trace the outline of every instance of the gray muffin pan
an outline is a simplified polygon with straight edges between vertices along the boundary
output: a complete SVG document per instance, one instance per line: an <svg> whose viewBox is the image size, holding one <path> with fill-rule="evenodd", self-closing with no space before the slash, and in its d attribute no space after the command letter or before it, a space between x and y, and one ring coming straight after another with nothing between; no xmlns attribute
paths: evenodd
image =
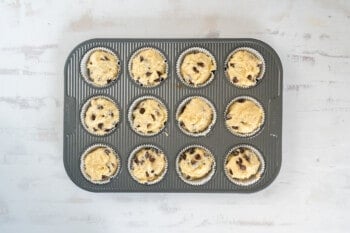
<svg viewBox="0 0 350 233"><path fill-rule="evenodd" d="M94 192L218 192L247 193L259 191L271 184L279 172L281 166L282 154L282 67L280 59L274 50L264 42L253 39L93 39L83 42L74 48L67 58L64 70L64 163L67 174L76 185L83 189ZM249 47L259 51L265 60L266 69L264 76L256 86L247 89L237 88L229 82L224 73L225 61L228 55L235 49L240 47ZM224 112L228 103L237 96L251 96L261 103L265 111L265 122L261 130L253 136L244 138L233 135L225 126ZM211 131L205 137L194 137L186 135L179 129L175 117L177 106L186 98L193 95L203 96L213 103L217 112L217 120ZM158 135L147 137L138 135L131 129L127 117L127 112L134 99L146 95L152 95L162 100L169 110L168 122L164 130ZM224 159L231 148L240 144L248 144L260 151L265 161L265 171L257 182L248 186L240 186L233 183L227 178L224 172ZM200 47L209 50L216 59L217 67L214 80L207 86L200 88L193 88L185 86L180 80L176 73L176 63L179 56L182 52L191 47ZM168 170L163 180L153 185L142 185L133 180L128 171L127 164L128 158L133 149L142 144L153 144L164 151L168 159ZM199 144L209 149L214 155L216 162L216 171L210 181L202 185L194 186L183 182L179 177L175 168L175 161L178 154L183 148L192 144ZM167 59L169 67L167 79L157 87L149 88L141 87L131 80L128 70L128 62L133 53L143 47L154 47L163 52ZM105 95L116 101L121 111L120 122L116 130L106 136L95 136L88 133L83 127L80 121L80 112L83 105L89 98L96 95ZM87 51L96 47L105 47L115 52L119 56L121 71L119 77L112 85L104 88L97 88L86 82L81 74L80 67L81 59ZM80 170L80 159L84 151L92 145L101 143L109 145L117 152L121 160L121 167L118 175L106 184L94 184L85 179Z"/></svg>

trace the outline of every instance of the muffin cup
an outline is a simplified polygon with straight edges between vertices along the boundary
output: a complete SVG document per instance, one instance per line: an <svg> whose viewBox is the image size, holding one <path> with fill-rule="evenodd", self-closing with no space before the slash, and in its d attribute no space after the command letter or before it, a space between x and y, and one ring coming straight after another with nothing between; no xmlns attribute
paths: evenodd
<svg viewBox="0 0 350 233"><path fill-rule="evenodd" d="M108 183L119 174L120 169L121 165L121 161L120 157L112 147L108 145L104 144L94 144L87 148L82 155L80 161L80 170L85 179L86 179L90 182L96 184L104 184ZM90 178L85 172L84 161L85 157L89 154L88 153L96 149L101 148L99 147L104 147L109 149L115 155L117 160L118 160L118 165L116 170L114 174L106 180L99 181L95 181L91 179Z"/></svg>
<svg viewBox="0 0 350 233"><path fill-rule="evenodd" d="M138 85L138 86L148 88L153 88L159 86L169 78L169 75L168 70L169 72L169 66L168 61L165 55L159 49L152 47L142 47L134 52L130 58L129 62L128 63L128 69L129 75L132 81ZM132 74L132 61L134 58L136 56L141 52L149 49L154 50L158 52L163 58L165 62L166 68L165 67L166 78L162 81L157 84L157 85L150 86L141 84L141 83L136 82Z"/></svg>
<svg viewBox="0 0 350 233"><path fill-rule="evenodd" d="M240 137L245 137L256 136L256 135L263 127L265 123L265 110L261 104L255 98L248 96L239 96L228 102L230 103L226 106L224 114L224 123L226 128L233 134ZM238 133L232 130L226 123L226 117L228 113L229 107L236 101L240 99L244 99L253 101L256 104L261 108L263 113L262 118L262 124L255 130L249 133L244 134Z"/></svg>
<svg viewBox="0 0 350 233"><path fill-rule="evenodd" d="M180 179L186 183L192 185L197 186L202 185L206 183L211 180L211 179L215 173L216 169L216 162L215 157L211 152L210 150L203 146L197 144L193 144L182 149L178 154L176 158L175 165L176 171ZM188 180L185 178L183 176L180 170L179 165L180 158L183 153L189 149L194 147L197 147L203 149L209 154L213 157L213 162L211 171L204 177L200 179L192 180Z"/></svg>
<svg viewBox="0 0 350 233"><path fill-rule="evenodd" d="M260 180L265 170L265 161L263 157L260 152L255 147L245 144L239 144L231 149L227 154L225 157L223 166L226 177L233 183L240 186L248 186L253 184ZM233 179L235 178L230 177L229 172L226 168L226 162L229 157L233 151L241 147L242 147L252 150L255 153L259 159L261 164L257 174L256 174L252 177L249 178L245 180Z"/></svg>
<svg viewBox="0 0 350 233"><path fill-rule="evenodd" d="M216 110L213 104L207 99L201 96L190 96L183 100L179 105L176 111L176 118L177 124L180 129L184 134L195 137L206 136L211 130L215 124L216 123L217 115ZM189 132L181 126L180 121L177 120L178 116L181 114L182 110L191 99L196 97L201 99L204 101L212 108L213 112L213 118L211 123L208 127L207 129L202 132L198 133L193 133Z"/></svg>
<svg viewBox="0 0 350 233"><path fill-rule="evenodd" d="M128 113L128 119L131 129L136 133L142 136L154 136L161 133L164 129L165 128L169 118L169 115L167 106L159 99L153 96L147 95L146 96L142 96L133 101L133 102L129 108ZM166 110L167 118L165 123L163 127L157 132L149 134L145 134L136 130L133 126L133 118L132 113L133 111L141 101L145 100L148 99L152 99L157 101L163 105L165 110Z"/></svg>
<svg viewBox="0 0 350 233"><path fill-rule="evenodd" d="M178 76L182 83L189 87L195 88L199 88L204 87L210 84L213 80L215 76L215 73L217 70L217 65L215 57L207 50L203 48L199 47L191 47L182 52L178 58L176 65L176 70L177 76ZM193 52L202 52L209 56L212 60L216 68L212 73L211 71L211 76L205 83L197 85L196 86L189 83L185 81L181 74L180 68L183 60L186 55Z"/></svg>
<svg viewBox="0 0 350 233"><path fill-rule="evenodd" d="M165 176L167 172L168 168L168 161L167 156L164 152L163 150L156 146L151 144L144 144L137 146L130 154L128 160L128 169L129 173L131 176L137 183L145 185L152 185L157 183L161 181ZM165 165L164 170L161 176L158 177L158 179L144 183L142 183L133 175L131 167L132 163L132 160L138 151L139 151L144 148L152 148L163 153L164 155L165 161Z"/></svg>
<svg viewBox="0 0 350 233"><path fill-rule="evenodd" d="M95 87L100 88L104 88L108 87L112 85L117 81L119 76L121 72L121 67L119 58L115 52L107 48L103 47L96 47L87 51L82 58L80 65L80 72L86 82L90 84ZM111 78L114 78L111 82L105 85L101 86L96 84L90 79L87 67L87 62L90 56L93 52L97 51L100 50L113 54L116 59L118 68L118 72L116 76Z"/></svg>
<svg viewBox="0 0 350 233"><path fill-rule="evenodd" d="M116 130L116 129L119 125L121 120L121 109L120 109L118 104L112 99L110 97L101 95L96 95L98 96L93 96L91 97L86 101L81 109L80 114L80 122L85 130L90 134L96 136L105 136L109 135ZM116 126L109 131L104 134L99 134L91 132L87 127L84 120L85 116L87 110L90 105L91 100L95 99L96 98L102 98L106 99L110 101L116 106L119 111L119 120Z"/></svg>
<svg viewBox="0 0 350 233"><path fill-rule="evenodd" d="M226 59L224 65L225 63L225 72L224 72L227 79L231 84L238 88L245 89L251 88L256 86L263 77L265 73L265 67L266 69L265 62L265 61L262 55L256 50L249 47L239 47L231 52ZM261 60L262 64L260 70L260 72L256 79L257 79L257 81L255 85L249 86L241 86L236 84L231 81L227 71L229 61L234 54L239 51L247 51L255 55L257 58Z"/></svg>

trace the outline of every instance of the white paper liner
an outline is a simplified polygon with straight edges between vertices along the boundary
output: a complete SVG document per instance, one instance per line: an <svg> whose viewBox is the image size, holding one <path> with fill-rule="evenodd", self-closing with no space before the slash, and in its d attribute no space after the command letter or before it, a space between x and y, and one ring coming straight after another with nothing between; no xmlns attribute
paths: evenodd
<svg viewBox="0 0 350 233"><path fill-rule="evenodd" d="M168 79L169 77L168 69L169 67L168 61L166 57L159 49L152 47L142 47L134 52L131 57L128 64L128 70L131 80L141 87L149 88L153 88L158 86L160 85ZM154 85L146 85L136 82L132 74L132 62L133 60L139 53L149 49L154 50L158 52L163 58L165 63L165 70L166 76L162 82L161 80L158 84Z"/></svg>
<svg viewBox="0 0 350 233"><path fill-rule="evenodd" d="M231 52L228 56L225 61L225 72L224 72L227 79L231 84L238 88L245 89L251 88L256 86L259 82L264 76L266 67L265 66L265 61L262 55L256 50L249 47L239 47ZM246 86L239 85L235 83L232 82L228 74L227 70L229 61L234 54L239 51L247 51L255 55L262 63L260 70L260 72L256 79L257 81L254 85Z"/></svg>
<svg viewBox="0 0 350 233"><path fill-rule="evenodd" d="M80 112L80 122L85 130L90 134L96 136L105 136L110 134L115 131L118 126L120 125L121 118L121 110L119 107L119 106L114 100L107 96L101 95L97 95L89 98L84 104ZM117 126L116 126L107 132L106 132L103 134L99 134L89 130L86 125L85 122L85 116L86 112L90 106L91 99L92 100L97 98L102 98L107 99L107 100L112 102L115 105L119 112L119 121L117 122Z"/></svg>
<svg viewBox="0 0 350 233"><path fill-rule="evenodd" d="M225 127L233 134L240 137L247 137L256 136L256 135L263 127L265 123L265 110L258 100L257 102L257 100L255 98L248 96L239 96L230 101L229 104L226 106L224 114L224 119ZM226 117L228 113L230 106L236 101L240 99L250 100L253 102L262 109L263 114L262 117L262 122L260 126L253 131L249 133L240 133L236 132L230 127L226 124Z"/></svg>
<svg viewBox="0 0 350 233"><path fill-rule="evenodd" d="M82 155L80 161L80 170L85 179L86 179L90 182L96 184L104 184L108 183L115 177L119 174L120 169L121 165L121 161L119 156L113 148L108 145L104 144L93 144L86 149ZM115 172L112 176L105 180L99 181L92 180L86 173L85 171L84 160L85 158L88 154L96 149L101 148L101 147L109 150L115 155L118 162L117 168Z"/></svg>
<svg viewBox="0 0 350 233"><path fill-rule="evenodd" d="M200 96L191 96L186 98L185 98L179 105L176 111L176 116L177 124L181 131L185 134L191 136L197 137L202 136L206 136L211 130L215 124L216 123L217 115L216 110L214 106L209 100L204 97ZM213 118L211 123L208 127L207 129L202 132L196 133L191 133L181 126L180 121L177 120L182 110L192 98L199 98L204 101L210 106L213 111Z"/></svg>
<svg viewBox="0 0 350 233"><path fill-rule="evenodd" d="M192 185L196 186L205 184L205 183L209 182L215 173L216 169L216 162L215 157L211 152L210 150L205 147L201 145L196 144L192 144L182 149L178 154L176 158L175 165L176 171L180 179L186 183ZM200 148L206 151L209 155L213 157L213 162L211 171L204 177L200 179L193 180L189 180L184 177L180 170L179 165L181 155L185 152L191 148Z"/></svg>
<svg viewBox="0 0 350 233"><path fill-rule="evenodd" d="M195 88L199 88L204 87L208 85L212 82L215 77L215 73L216 73L218 68L217 65L215 57L207 50L203 48L199 47L192 47L187 49L181 53L177 60L176 67L176 71L177 75L183 84L189 87ZM183 77L180 70L182 62L184 58L187 54L191 53L193 52L200 52L204 53L209 56L212 60L216 68L217 69L212 72L211 71L211 76L205 83L196 85L188 83Z"/></svg>
<svg viewBox="0 0 350 233"><path fill-rule="evenodd" d="M227 178L233 183L240 186L248 186L253 184L260 180L265 170L265 161L263 157L260 152L255 147L245 144L239 144L231 149L225 157L224 164L223 163L224 172ZM236 179L232 178L226 168L226 162L233 151L242 147L248 149L249 149L255 153L259 159L261 164L259 169L257 173L253 177L243 180Z"/></svg>
<svg viewBox="0 0 350 233"><path fill-rule="evenodd" d="M95 47L86 52L82 58L80 65L80 71L82 76L86 82L98 88L105 88L110 86L114 84L118 78L121 72L121 67L119 58L115 52L110 49L103 47ZM112 79L113 80L109 83L105 85L102 85L102 86L95 83L91 80L88 73L87 64L89 58L92 53L99 50L102 50L106 52L111 53L116 59L118 68L118 72L116 76L115 77L111 77Z"/></svg>
<svg viewBox="0 0 350 233"><path fill-rule="evenodd" d="M144 144L137 146L130 154L128 160L128 169L129 173L133 179L134 180L140 184L147 185L152 185L157 183L161 181L165 176L167 172L168 168L168 161L167 156L164 152L163 150L156 146L151 144ZM164 170L160 177L159 175L158 178L152 181L149 181L145 183L140 182L137 178L133 175L131 165L132 165L132 161L137 152L138 152L142 149L144 149L145 148L151 148L156 150L164 154L165 164Z"/></svg>
<svg viewBox="0 0 350 233"><path fill-rule="evenodd" d="M131 129L136 133L142 136L154 136L159 134L163 131L167 124L168 123L169 115L167 106L158 98L154 96L148 95L144 96L142 96L133 101L133 102L129 108L128 113L128 119ZM133 117L132 115L133 111L138 105L141 101L145 100L147 99L151 99L155 100L161 104L164 108L166 111L167 118L163 127L157 132L151 133L149 134L145 133L147 134L137 131L133 126Z"/></svg>

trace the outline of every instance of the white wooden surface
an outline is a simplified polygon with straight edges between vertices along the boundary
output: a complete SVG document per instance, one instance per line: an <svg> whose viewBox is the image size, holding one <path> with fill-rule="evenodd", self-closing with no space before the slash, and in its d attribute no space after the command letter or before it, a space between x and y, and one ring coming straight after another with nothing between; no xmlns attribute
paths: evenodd
<svg viewBox="0 0 350 233"><path fill-rule="evenodd" d="M50 1L0 0L0 232L177 232L346 232L350 231L350 74L350 1L309 1L277 1L184 1L170 0L134 1L130 0L110 1ZM62 160L63 64L70 50L81 41L95 37L251 37L264 40L276 49L282 60L284 68L283 163L280 174L273 184L263 191L251 195L228 194L95 194L81 190L72 183L65 173Z"/></svg>

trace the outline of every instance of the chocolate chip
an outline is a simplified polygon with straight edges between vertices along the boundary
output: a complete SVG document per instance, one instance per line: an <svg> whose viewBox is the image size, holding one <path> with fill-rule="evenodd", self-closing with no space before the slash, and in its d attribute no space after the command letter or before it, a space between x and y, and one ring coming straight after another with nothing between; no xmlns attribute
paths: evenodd
<svg viewBox="0 0 350 233"><path fill-rule="evenodd" d="M231 127L235 130L238 130L240 128L237 126L233 126Z"/></svg>
<svg viewBox="0 0 350 233"><path fill-rule="evenodd" d="M108 132L110 131L110 129L106 129L103 131Z"/></svg>
<svg viewBox="0 0 350 233"><path fill-rule="evenodd" d="M233 83L237 83L239 81L237 77L233 77L233 81L232 79Z"/></svg>
<svg viewBox="0 0 350 233"><path fill-rule="evenodd" d="M145 108L142 108L138 111L142 114L146 113L145 112Z"/></svg>
<svg viewBox="0 0 350 233"><path fill-rule="evenodd" d="M107 80L107 84L111 83L111 81L113 80L109 79Z"/></svg>
<svg viewBox="0 0 350 233"><path fill-rule="evenodd" d="M149 134L153 133L153 131L147 131L147 134Z"/></svg>
<svg viewBox="0 0 350 233"><path fill-rule="evenodd" d="M149 177L149 174L146 170L145 175L146 173L146 177Z"/></svg>
<svg viewBox="0 0 350 233"><path fill-rule="evenodd" d="M149 159L149 161L153 163L155 160L155 158L151 156Z"/></svg>
<svg viewBox="0 0 350 233"><path fill-rule="evenodd" d="M191 179L191 176L187 175L186 178L187 179L189 179L187 180Z"/></svg>
<svg viewBox="0 0 350 233"><path fill-rule="evenodd" d="M204 67L204 63L202 62L197 62L197 65L201 67Z"/></svg>
<svg viewBox="0 0 350 233"><path fill-rule="evenodd" d="M248 75L247 78L248 80L252 80L252 76L250 75Z"/></svg>
<svg viewBox="0 0 350 233"><path fill-rule="evenodd" d="M195 148L191 148L187 151L191 154L194 154L195 152Z"/></svg>
<svg viewBox="0 0 350 233"><path fill-rule="evenodd" d="M110 114L112 118L113 116L114 118L114 113L113 112Z"/></svg>
<svg viewBox="0 0 350 233"><path fill-rule="evenodd" d="M246 148L240 147L239 149L240 153L244 153L245 149Z"/></svg>
<svg viewBox="0 0 350 233"><path fill-rule="evenodd" d="M160 78L160 81L164 81L164 78Z"/></svg>
<svg viewBox="0 0 350 233"><path fill-rule="evenodd" d="M229 172L232 176L233 174L232 169L229 169Z"/></svg>
<svg viewBox="0 0 350 233"><path fill-rule="evenodd" d="M186 160L186 156L187 157L185 153L181 154L180 158L184 160Z"/></svg>
<svg viewBox="0 0 350 233"><path fill-rule="evenodd" d="M195 160L191 160L191 164L193 165L197 162Z"/></svg>
<svg viewBox="0 0 350 233"><path fill-rule="evenodd" d="M257 67L262 68L262 64L258 64Z"/></svg>
<svg viewBox="0 0 350 233"><path fill-rule="evenodd" d="M145 155L144 155L146 159L149 158L150 154L146 151Z"/></svg>
<svg viewBox="0 0 350 233"><path fill-rule="evenodd" d="M156 119L154 114L153 114L151 114L151 116L154 122Z"/></svg>
<svg viewBox="0 0 350 233"><path fill-rule="evenodd" d="M242 170L246 170L246 166L242 164L239 164L240 169Z"/></svg>
<svg viewBox="0 0 350 233"><path fill-rule="evenodd" d="M97 108L97 109L102 110L103 108L103 106L102 105L98 105Z"/></svg>
<svg viewBox="0 0 350 233"><path fill-rule="evenodd" d="M247 100L243 99L238 99L237 102L242 103L243 103Z"/></svg>
<svg viewBox="0 0 350 233"><path fill-rule="evenodd" d="M146 72L146 76L148 77L152 75L152 72Z"/></svg>
<svg viewBox="0 0 350 233"><path fill-rule="evenodd" d="M242 164L243 161L242 158L238 158L238 163Z"/></svg>
<svg viewBox="0 0 350 233"><path fill-rule="evenodd" d="M250 162L250 157L245 154L244 153L243 158L248 162Z"/></svg>
<svg viewBox="0 0 350 233"><path fill-rule="evenodd" d="M158 71L156 71L159 77L160 76L162 75L162 72Z"/></svg>
<svg viewBox="0 0 350 233"><path fill-rule="evenodd" d="M92 114L91 119L91 120L95 120L96 119L96 115Z"/></svg>
<svg viewBox="0 0 350 233"><path fill-rule="evenodd" d="M158 78L153 81L157 82L160 82L160 79Z"/></svg>
<svg viewBox="0 0 350 233"><path fill-rule="evenodd" d="M144 57L142 56L140 56L140 61L141 63L144 59Z"/></svg>
<svg viewBox="0 0 350 233"><path fill-rule="evenodd" d="M97 125L99 129L102 129L104 124L102 123L100 123Z"/></svg>
<svg viewBox="0 0 350 233"><path fill-rule="evenodd" d="M196 154L195 157L196 160L200 160L201 159L201 155L200 154Z"/></svg>
<svg viewBox="0 0 350 233"><path fill-rule="evenodd" d="M147 128L150 128L151 126L150 122L148 125L147 123Z"/></svg>
<svg viewBox="0 0 350 233"><path fill-rule="evenodd" d="M235 64L234 63L230 63L230 65L233 69L235 66Z"/></svg>
<svg viewBox="0 0 350 233"><path fill-rule="evenodd" d="M101 176L102 180L107 180L108 178L108 176L103 175Z"/></svg>
<svg viewBox="0 0 350 233"><path fill-rule="evenodd" d="M103 151L108 155L111 153L110 150L106 149Z"/></svg>
<svg viewBox="0 0 350 233"><path fill-rule="evenodd" d="M235 156L239 155L239 151L238 150L234 150L232 153L233 156Z"/></svg>
<svg viewBox="0 0 350 233"><path fill-rule="evenodd" d="M96 132L98 130L94 127L93 126L93 131Z"/></svg>
<svg viewBox="0 0 350 233"><path fill-rule="evenodd" d="M194 72L199 73L199 71L194 65L193 70Z"/></svg>
<svg viewBox="0 0 350 233"><path fill-rule="evenodd" d="M231 115L226 115L226 120L228 120L232 119Z"/></svg>
<svg viewBox="0 0 350 233"><path fill-rule="evenodd" d="M136 156L134 158L134 162L137 164L140 162Z"/></svg>
<svg viewBox="0 0 350 233"><path fill-rule="evenodd" d="M180 122L180 126L183 127L185 126L183 122Z"/></svg>

